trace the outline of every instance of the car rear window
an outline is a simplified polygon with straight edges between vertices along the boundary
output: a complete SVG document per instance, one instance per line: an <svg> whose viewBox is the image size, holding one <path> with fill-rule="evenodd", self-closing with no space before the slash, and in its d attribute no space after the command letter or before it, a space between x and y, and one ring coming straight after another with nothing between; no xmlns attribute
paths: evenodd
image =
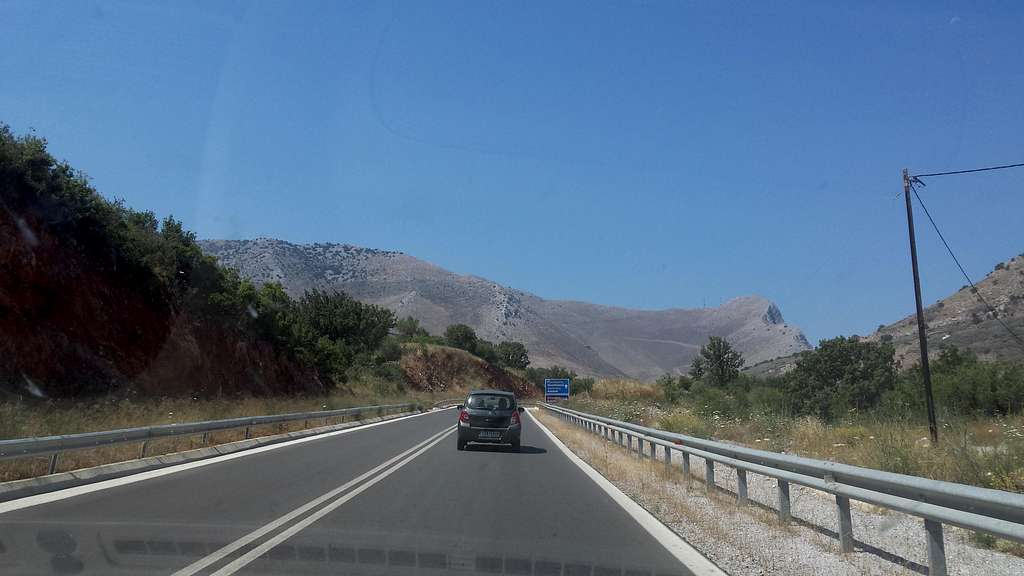
<svg viewBox="0 0 1024 576"><path fill-rule="evenodd" d="M515 403L513 398L505 395L491 394L476 394L470 396L467 401L467 406L471 408L478 409L505 410L514 408Z"/></svg>

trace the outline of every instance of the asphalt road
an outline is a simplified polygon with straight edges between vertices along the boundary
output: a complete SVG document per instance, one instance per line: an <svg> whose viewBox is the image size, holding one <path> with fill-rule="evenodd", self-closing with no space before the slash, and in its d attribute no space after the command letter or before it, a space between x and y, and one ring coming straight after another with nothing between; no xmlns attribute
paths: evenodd
<svg viewBox="0 0 1024 576"><path fill-rule="evenodd" d="M64 492L70 496L14 510L0 506L0 574L163 574L179 576L245 574L493 574L590 575L691 574L689 569L569 458L529 418L525 418L521 453L495 447L475 447L461 453L455 449L455 410L443 410L332 435L91 492Z"/></svg>

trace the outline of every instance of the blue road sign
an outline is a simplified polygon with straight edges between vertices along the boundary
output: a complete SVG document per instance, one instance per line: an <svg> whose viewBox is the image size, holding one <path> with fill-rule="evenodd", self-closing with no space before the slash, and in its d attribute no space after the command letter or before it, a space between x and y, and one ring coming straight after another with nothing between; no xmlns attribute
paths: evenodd
<svg viewBox="0 0 1024 576"><path fill-rule="evenodd" d="M546 399L559 398L568 398L570 391L570 379L545 379L544 382Z"/></svg>

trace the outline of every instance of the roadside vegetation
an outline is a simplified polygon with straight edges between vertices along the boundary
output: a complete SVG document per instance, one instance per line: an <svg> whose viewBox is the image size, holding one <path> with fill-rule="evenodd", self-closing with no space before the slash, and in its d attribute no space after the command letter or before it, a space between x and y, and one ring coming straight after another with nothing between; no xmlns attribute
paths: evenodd
<svg viewBox="0 0 1024 576"><path fill-rule="evenodd" d="M940 417L940 441L935 447L930 443L918 368L898 372L889 345L846 337L823 341L817 349L801 354L795 369L780 377L756 378L738 372L743 360L723 339L712 339L697 358L688 375L665 375L652 384L618 380L599 380L589 393L572 398L570 405L578 409L685 434L741 443L752 447L838 461L883 470L1024 493L1024 367L1018 364L981 362L972 355L954 348L944 348L932 364L934 393Z"/></svg>
<svg viewBox="0 0 1024 576"><path fill-rule="evenodd" d="M511 341L492 343L478 337L468 325L453 325L441 336L432 336L413 318L397 319L389 309L359 302L347 294L314 290L291 296L276 282L256 285L202 252L194 235L177 219L135 210L97 193L86 175L50 155L46 140L33 134L17 135L0 123L0 267L5 271L0 277L0 438L58 434L153 424L413 400L427 402L451 397L471 388L496 387L532 394L523 374L530 361L525 345Z"/></svg>

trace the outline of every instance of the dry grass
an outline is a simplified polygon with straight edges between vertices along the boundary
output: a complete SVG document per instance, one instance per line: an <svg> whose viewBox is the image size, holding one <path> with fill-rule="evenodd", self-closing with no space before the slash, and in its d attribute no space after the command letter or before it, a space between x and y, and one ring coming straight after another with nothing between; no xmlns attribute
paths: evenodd
<svg viewBox="0 0 1024 576"><path fill-rule="evenodd" d="M871 416L852 417L848 421L830 424L813 417L791 418L781 414L753 413L747 417L706 416L686 405L669 405L654 394L660 392L654 386L616 380L597 382L593 395L573 398L571 407L596 414L694 436L734 442L760 449L779 451L889 471L1016 492L1024 492L1024 415L967 419L948 419L941 424L940 441L935 447L931 445L927 425L915 421L883 419Z"/></svg>
<svg viewBox="0 0 1024 576"><path fill-rule="evenodd" d="M654 384L644 383L626 379L603 379L596 382L590 393L590 398L601 399L640 400L654 401L663 399L662 391Z"/></svg>
<svg viewBox="0 0 1024 576"><path fill-rule="evenodd" d="M542 410L532 413L575 453L628 495L675 530L730 574L808 574L837 573L908 574L903 568L873 558L840 556L834 540L810 530L780 524L774 512L758 506L737 507L733 496L723 491L706 492L701 476L704 463L700 458L691 457L692 477L684 479L678 467L667 473L663 461L640 458L624 449L562 421ZM825 557L831 570L824 570L819 562Z"/></svg>
<svg viewBox="0 0 1024 576"><path fill-rule="evenodd" d="M118 400L98 400L87 402L14 402L0 404L0 438L22 438L107 430L132 427L306 411L329 410L360 406L412 402L430 406L434 401L452 396L419 393L392 397L383 397L371 395L334 395L327 397L308 397L260 398L250 397L203 400L171 398L142 401ZM139 458L140 444L132 443L94 449L61 453L58 472ZM41 475L47 472L49 457L0 461L0 482ZM203 447L201 435L161 439L150 443L146 452L147 457ZM252 437L302 430L306 423L298 421L252 427ZM244 439L244 429L213 432L208 438L209 446ZM310 422L310 426L322 425L322 422ZM329 423L338 423L342 419L336 418Z"/></svg>
<svg viewBox="0 0 1024 576"><path fill-rule="evenodd" d="M573 407L581 410L684 434L733 442L756 448L793 454L893 472L1020 493L1024 493L1024 416L951 420L941 424L939 444L932 446L927 426L911 421L862 417L831 425L813 417L792 419L778 414L755 413L746 418L706 417L685 406L665 406L633 400L606 398L600 399L576 398ZM976 545L1024 557L1024 545L978 535L973 539Z"/></svg>

